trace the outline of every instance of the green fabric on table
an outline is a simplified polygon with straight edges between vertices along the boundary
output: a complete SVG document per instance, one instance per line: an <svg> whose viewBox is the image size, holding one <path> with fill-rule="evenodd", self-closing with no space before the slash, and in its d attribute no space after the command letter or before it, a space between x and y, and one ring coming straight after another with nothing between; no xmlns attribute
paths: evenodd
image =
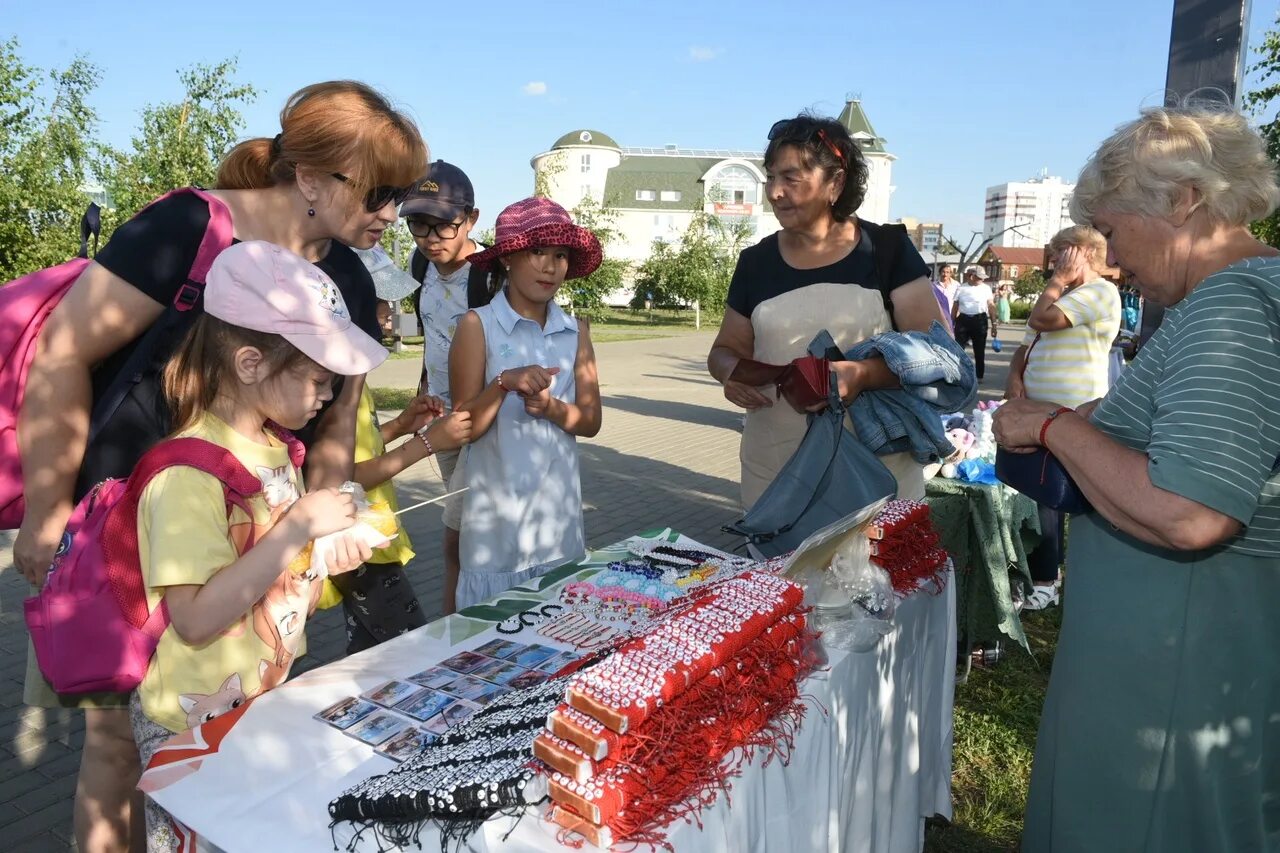
<svg viewBox="0 0 1280 853"><path fill-rule="evenodd" d="M965 650L999 640L1001 633L1029 649L1012 597L1009 572L1016 571L1027 586L1031 584L1027 555L1039 542L1040 534L1037 506L1031 499L1005 486L993 486L936 478L927 482L925 502L930 506L932 521L955 565L958 631Z"/></svg>

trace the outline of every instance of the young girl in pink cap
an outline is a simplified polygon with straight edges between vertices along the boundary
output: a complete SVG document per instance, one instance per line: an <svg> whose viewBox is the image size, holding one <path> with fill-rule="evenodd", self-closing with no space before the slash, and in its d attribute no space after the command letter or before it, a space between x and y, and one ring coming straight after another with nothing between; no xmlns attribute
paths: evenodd
<svg viewBox="0 0 1280 853"><path fill-rule="evenodd" d="M383 347L355 325L335 284L324 272L294 253L266 242L244 242L223 251L210 269L204 294L205 309L164 370L163 383L173 409L176 436L200 438L226 449L261 482L262 491L247 501L252 516L235 507L229 514L221 481L189 466L167 468L149 482L137 507L139 554L150 609L166 605L171 621L160 640L145 677L130 701L130 719L144 767L163 740L233 709L285 679L302 640L304 626L319 597L323 580L300 556L315 538L351 528L357 511L352 496L332 488L306 493L291 448L292 437L272 427L302 428L332 396L333 377L365 374L387 357ZM148 800L146 807L148 851L177 850L180 830L163 810ZM350 570L370 557L369 542L343 534L329 560L330 571Z"/></svg>
<svg viewBox="0 0 1280 853"><path fill-rule="evenodd" d="M472 413L472 444L466 449L466 485L460 531L461 564L457 592L458 609L490 598L585 552L577 436L596 436L601 426L601 406L595 357L586 320L570 318L553 300L565 280L588 276L602 261L601 245L591 232L574 224L564 208L545 198L529 198L509 206L497 217L495 245L468 258L473 266L492 271L494 288L500 288L490 304L469 312L458 324L450 352L450 384L455 407Z"/></svg>

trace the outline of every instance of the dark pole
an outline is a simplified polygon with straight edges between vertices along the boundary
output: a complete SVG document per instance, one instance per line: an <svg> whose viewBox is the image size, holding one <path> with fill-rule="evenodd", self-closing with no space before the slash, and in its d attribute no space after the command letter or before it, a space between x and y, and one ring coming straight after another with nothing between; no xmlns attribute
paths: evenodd
<svg viewBox="0 0 1280 853"><path fill-rule="evenodd" d="M1251 0L1174 0L1166 83L1166 105L1177 106L1189 95L1203 89L1216 89L1225 94L1228 102L1239 108L1242 96L1241 88L1247 51L1246 39ZM1144 344L1160 325L1164 315L1164 308L1144 301L1139 332L1140 345ZM1213 97L1217 94L1205 92L1206 96Z"/></svg>
<svg viewBox="0 0 1280 853"><path fill-rule="evenodd" d="M1174 4L1166 82L1167 96L1175 105L1198 89L1211 88L1221 90L1230 102L1238 107L1241 100L1240 86L1244 72L1249 0L1175 0Z"/></svg>

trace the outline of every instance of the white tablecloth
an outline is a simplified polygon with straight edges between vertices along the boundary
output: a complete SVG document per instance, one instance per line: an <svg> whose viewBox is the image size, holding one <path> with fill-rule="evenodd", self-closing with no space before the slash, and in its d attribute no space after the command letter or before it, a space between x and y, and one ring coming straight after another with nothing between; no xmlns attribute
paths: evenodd
<svg viewBox="0 0 1280 853"><path fill-rule="evenodd" d="M813 674L801 687L808 709L788 765L753 762L701 816L702 826L679 822L668 828L668 838L678 851L825 851L849 853L905 853L922 849L924 818L938 813L949 818L956 627L953 584L950 577L942 594L918 593L898 604L895 630L867 654L830 653L830 669ZM203 850L315 853L333 849L334 838L344 851L353 827L340 823L331 839L327 804L351 785L395 766L365 745L312 718L317 711L386 680L413 674L463 649L476 647L498 635L490 629L477 634L461 617L450 617L367 651L309 672L254 700L225 733L197 729L175 739L188 745L183 759L148 775L153 797L198 834ZM531 814L515 825L511 818L496 818L471 839L467 850L539 851L556 849L556 828ZM424 850L440 849L437 833L430 825L420 838ZM354 849L377 849L368 833ZM515 635L510 640L548 643L542 637ZM530 594L530 598L549 595L554 587Z"/></svg>

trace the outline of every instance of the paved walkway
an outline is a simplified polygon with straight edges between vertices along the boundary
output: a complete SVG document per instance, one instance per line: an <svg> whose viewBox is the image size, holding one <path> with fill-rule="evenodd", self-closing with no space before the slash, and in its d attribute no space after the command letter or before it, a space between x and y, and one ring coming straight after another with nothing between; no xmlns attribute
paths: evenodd
<svg viewBox="0 0 1280 853"><path fill-rule="evenodd" d="M600 344L597 348L605 417L600 435L580 443L587 542L592 546L607 544L650 526L669 525L707 544L728 549L734 543L719 527L738 518L738 458L742 414L725 401L719 387L705 372L705 357L714 334L703 332L668 338ZM71 850L71 804L83 735L83 717L77 713L25 708L21 702L27 643L20 605L29 590L12 566L10 541L0 532L0 840L5 852ZM419 554L408 571L429 618L438 617L442 571L440 508L433 506L406 515L406 523ZM308 625L309 655L299 662L299 672L341 657L346 642L339 608L318 614ZM428 459L397 479L402 506L444 493L438 471ZM419 363L413 360L389 360L371 376L373 386L412 387L418 379ZM1000 355L989 354L984 397L998 397L1004 383L1011 347ZM1017 340L1010 330L1004 340Z"/></svg>

